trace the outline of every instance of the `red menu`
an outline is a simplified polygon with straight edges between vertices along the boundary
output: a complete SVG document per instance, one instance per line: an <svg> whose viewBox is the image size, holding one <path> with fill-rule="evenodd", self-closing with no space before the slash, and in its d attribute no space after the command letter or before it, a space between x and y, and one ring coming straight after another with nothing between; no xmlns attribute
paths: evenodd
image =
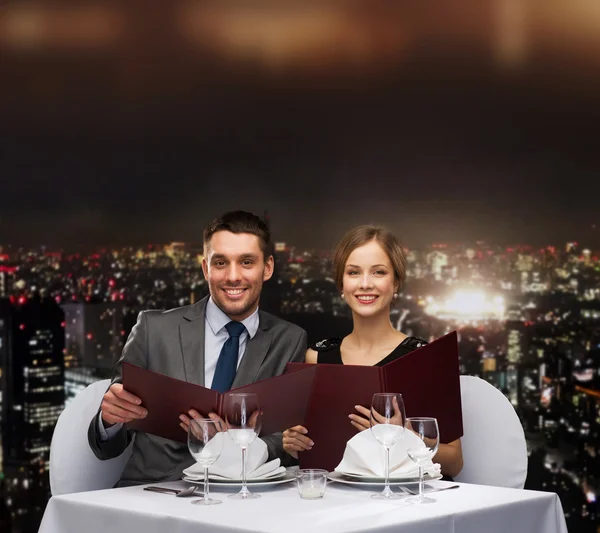
<svg viewBox="0 0 600 533"><path fill-rule="evenodd" d="M123 385L126 390L139 397L148 414L146 418L130 422L128 427L177 441L186 442L187 436L180 426L179 415L193 408L206 417L211 411L222 417L222 406L224 394L205 387L180 380L127 363L123 363ZM267 435L304 422L316 368L306 368L298 372L288 373L233 389L228 392L253 393L258 394L263 413L261 435Z"/></svg>
<svg viewBox="0 0 600 533"><path fill-rule="evenodd" d="M309 436L315 442L314 449L300 453L300 466L304 468L322 468L333 470L341 460L347 441L357 434L347 415L356 413L355 405L370 407L372 396L378 392L395 392L403 395L407 416L432 416L438 419L441 442L448 443L461 437L463 433L457 334L452 332L381 367L370 366L288 363L285 374L233 389L229 392L252 392L258 394L263 414L262 436L298 425L307 427ZM148 409L148 417L128 424L132 428L185 443L187 437L179 425L179 415L193 408L205 416L212 412L222 415L223 394L208 388L176 379L123 362L123 387L142 399L142 405Z"/></svg>
<svg viewBox="0 0 600 533"><path fill-rule="evenodd" d="M305 468L321 468L333 470L341 460L345 449L346 442L356 434L356 430L350 423L349 414L356 413L355 405L370 407L373 394L380 392L394 392L402 394L407 416L429 416L437 418L440 431L440 441L446 443L456 440L463 435L457 338L456 332L452 332L381 367L347 365L288 363L286 369L293 374L311 367L317 367L304 425L308 430L308 435L315 443L312 450L300 453L300 467Z"/></svg>

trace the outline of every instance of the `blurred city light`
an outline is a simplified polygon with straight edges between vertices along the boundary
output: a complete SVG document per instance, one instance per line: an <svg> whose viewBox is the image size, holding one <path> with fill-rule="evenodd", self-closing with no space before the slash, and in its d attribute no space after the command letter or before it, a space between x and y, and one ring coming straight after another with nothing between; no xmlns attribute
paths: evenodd
<svg viewBox="0 0 600 533"><path fill-rule="evenodd" d="M505 310L504 298L500 296L489 297L483 290L456 290L451 296L441 303L437 303L433 298L429 297L425 310L429 314L442 319L446 319L463 321L504 320Z"/></svg>

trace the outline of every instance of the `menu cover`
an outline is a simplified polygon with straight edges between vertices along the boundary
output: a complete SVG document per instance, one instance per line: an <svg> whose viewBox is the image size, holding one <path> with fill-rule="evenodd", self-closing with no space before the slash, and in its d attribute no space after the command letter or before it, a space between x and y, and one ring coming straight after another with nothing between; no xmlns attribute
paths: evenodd
<svg viewBox="0 0 600 533"><path fill-rule="evenodd" d="M456 332L452 332L381 367L369 366L325 364L288 363L286 370L292 374L316 366L313 388L304 425L308 430L308 435L315 443L312 449L299 454L301 468L321 468L333 470L342 459L346 443L357 431L350 422L349 414L356 413L355 404L370 408L372 395L379 392L394 392L402 394L407 416L428 416L437 418L440 431L440 442L447 443L460 438L463 433L457 336Z"/></svg>
<svg viewBox="0 0 600 533"><path fill-rule="evenodd" d="M205 387L180 380L124 362L123 367L123 385L124 389L139 397L143 405L148 411L146 418L133 421L127 425L134 429L177 441L186 442L187 436L180 426L179 415L193 408L206 417L211 411L222 417L223 398L225 394ZM274 433L304 422L315 375L315 368L307 368L296 372L288 373L233 389L227 392L252 393L258 394L262 412L262 423L261 436Z"/></svg>

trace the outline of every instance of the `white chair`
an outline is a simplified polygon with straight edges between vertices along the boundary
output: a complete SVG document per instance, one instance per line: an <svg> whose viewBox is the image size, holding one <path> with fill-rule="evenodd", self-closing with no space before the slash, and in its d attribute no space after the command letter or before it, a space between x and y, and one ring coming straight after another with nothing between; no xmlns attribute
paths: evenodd
<svg viewBox="0 0 600 533"><path fill-rule="evenodd" d="M103 461L98 459L90 448L87 435L90 422L99 409L103 396L110 384L110 380L106 379L91 384L78 394L60 415L53 433L50 452L50 484L52 496L56 495L110 488L118 481L131 453L132 444L118 457Z"/></svg>
<svg viewBox="0 0 600 533"><path fill-rule="evenodd" d="M525 483L528 457L524 432L520 421L512 405L502 392L484 380L477 377L460 375L462 411L464 435L461 439L464 463L462 471L454 479L460 482L516 488L523 488Z"/></svg>

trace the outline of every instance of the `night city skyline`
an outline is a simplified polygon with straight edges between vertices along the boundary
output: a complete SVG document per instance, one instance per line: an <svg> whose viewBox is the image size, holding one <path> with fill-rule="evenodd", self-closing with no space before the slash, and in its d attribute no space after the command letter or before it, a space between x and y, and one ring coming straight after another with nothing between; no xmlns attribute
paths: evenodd
<svg viewBox="0 0 600 533"><path fill-rule="evenodd" d="M596 533L600 418L600 258L583 243L570 242L558 247L499 247L482 242L435 245L407 252L407 283L391 316L393 326L409 335L432 340L452 330L458 331L460 373L481 377L502 391L512 403L523 425L528 443L529 467L525 489L557 491L571 531ZM0 258L0 390L7 391L0 403L0 417L4 429L0 488L4 482L4 499L0 498L0 523L9 518L13 533L33 533L48 500L48 459L50 431L63 406L88 384L108 377L139 311L146 309L167 309L192 303L209 293L201 268L201 246L180 242L136 248L110 249L87 255L48 251L4 248ZM334 335L346 335L352 327L348 309L333 281L331 253L307 251L280 241L275 246L276 264L275 277L264 285L260 307L305 328L310 343Z"/></svg>

